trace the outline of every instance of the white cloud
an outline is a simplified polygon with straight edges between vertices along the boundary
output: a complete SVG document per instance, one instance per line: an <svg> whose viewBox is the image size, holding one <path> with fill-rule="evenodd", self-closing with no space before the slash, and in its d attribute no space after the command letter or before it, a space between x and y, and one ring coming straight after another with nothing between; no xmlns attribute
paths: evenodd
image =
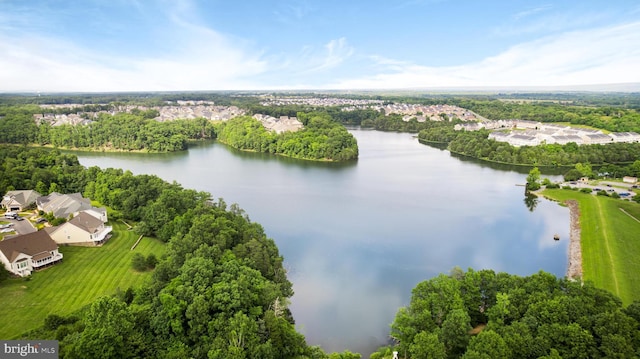
<svg viewBox="0 0 640 359"><path fill-rule="evenodd" d="M336 40L332 40L325 45L326 51L326 55L323 62L317 69L325 69L332 68L340 64L347 58L353 55L354 51L352 47L348 45L346 40L344 37Z"/></svg>
<svg viewBox="0 0 640 359"><path fill-rule="evenodd" d="M292 23L298 22L310 14L314 9L308 1L304 0L294 1L290 3L286 3L280 4L277 9L273 11L273 15L274 15L277 21L287 24Z"/></svg>
<svg viewBox="0 0 640 359"><path fill-rule="evenodd" d="M279 88L394 88L492 86L553 86L629 82L640 82L637 66L640 61L640 22L564 33L513 46L505 51L483 60L458 66L425 66L407 61L389 58L387 54L367 56L350 44L346 37L334 38L322 45L309 45L294 53L268 53L252 42L216 31L200 20L197 7L188 2L167 2L147 25L154 27L135 40L127 43L116 37L107 41L99 42L99 46L81 45L87 38L80 36L68 41L46 35L42 27L34 28L24 25L41 16L29 19L22 9L15 10L21 20L1 25L6 16L0 15L0 91L82 91L229 90ZM545 11L544 7L518 15L523 18ZM465 58L465 49L460 49L458 57ZM301 16L308 10L290 11ZM132 11L142 11L136 7L145 5L137 4ZM122 49L116 46L123 41Z"/></svg>
<svg viewBox="0 0 640 359"><path fill-rule="evenodd" d="M170 43L160 55L134 58L116 54L107 50L82 48L71 42L36 34L20 34L8 31L0 31L0 91L128 91L240 89L252 86L248 78L266 72L266 62L261 59L262 53L248 48L248 45L237 39L231 39L192 21L185 21L183 16L192 10L185 6L175 9L163 26L170 28L173 34L166 42Z"/></svg>
<svg viewBox="0 0 640 359"><path fill-rule="evenodd" d="M37 38L23 38L18 41L6 38L0 38L0 91L128 91L151 90L204 90L225 88L238 89L249 84L245 78L264 72L266 64L257 57L250 56L221 42L212 42L213 35L198 38L209 47L201 47L196 40L185 44L183 55L170 55L158 58L103 60L108 54L95 54L66 43L51 39Z"/></svg>
<svg viewBox="0 0 640 359"><path fill-rule="evenodd" d="M543 12L552 8L551 4L547 4L545 5L528 9L517 13L513 15L513 19L517 20L537 14Z"/></svg>
<svg viewBox="0 0 640 359"><path fill-rule="evenodd" d="M298 62L301 67L302 65L301 73L310 73L322 71L337 67L354 54L354 49L347 42L346 38L343 37L338 39L333 39L323 46L322 50L318 51L311 47L307 47L303 50L303 54Z"/></svg>
<svg viewBox="0 0 640 359"><path fill-rule="evenodd" d="M548 37L514 46L504 52L479 62L459 66L441 67L430 67L411 64L403 65L399 62L393 65L397 70L360 78L345 79L326 86L328 88L390 88L496 86L556 86L640 82L640 73L637 69L640 62L640 22L616 26L564 33L558 36ZM462 49L460 56L465 56Z"/></svg>
<svg viewBox="0 0 640 359"><path fill-rule="evenodd" d="M558 13L541 16L534 16L544 11L544 9L537 11L524 12L514 15L512 22L498 26L494 31L495 36L510 37L526 34L546 34L562 32L570 29L587 28L612 16L605 11L597 13L584 13L579 15L568 13Z"/></svg>

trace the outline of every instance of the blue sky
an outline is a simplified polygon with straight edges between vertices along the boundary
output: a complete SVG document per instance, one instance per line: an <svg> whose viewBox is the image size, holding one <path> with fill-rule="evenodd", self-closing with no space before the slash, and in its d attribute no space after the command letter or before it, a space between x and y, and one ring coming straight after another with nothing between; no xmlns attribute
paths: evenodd
<svg viewBox="0 0 640 359"><path fill-rule="evenodd" d="M25 0L0 0L0 91L149 91L311 89L376 89L490 87L574 86L581 85L640 82L640 3L636 0L531 1L431 0L321 0L244 1L218 0L71 0L65 1Z"/></svg>

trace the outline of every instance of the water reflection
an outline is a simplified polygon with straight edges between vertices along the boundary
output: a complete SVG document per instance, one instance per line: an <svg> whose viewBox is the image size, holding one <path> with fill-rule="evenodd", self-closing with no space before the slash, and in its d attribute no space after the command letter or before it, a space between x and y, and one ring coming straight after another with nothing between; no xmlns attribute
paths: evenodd
<svg viewBox="0 0 640 359"><path fill-rule="evenodd" d="M284 257L295 292L291 306L298 327L311 345L320 344L328 351L357 350L366 356L378 346L387 342L389 326L399 307L408 304L412 288L419 282L456 267L480 269L488 268L526 276L542 270L563 276L567 265L567 241L552 239L554 232L567 239L569 230L568 209L541 199L532 211L522 204L523 186L528 170L520 171L516 168L495 169L491 166L453 157L446 151L422 145L410 134L352 130L359 143L360 160L345 164L320 163L235 151L217 143L195 147L184 153L155 155L139 154L78 154L82 165L125 168L135 173L152 173L170 181L177 181L187 188L208 191L216 198L223 197L227 203L238 203L253 220L263 225L267 234L275 240Z"/></svg>
<svg viewBox="0 0 640 359"><path fill-rule="evenodd" d="M472 157L456 153L450 153L451 156L461 161L474 163L482 167L486 167L501 171L513 171L525 174L529 172L533 166L529 165L516 165L492 162L482 161ZM556 176L565 174L568 170L572 168L571 166L537 166L540 170L542 174ZM442 144L423 142L419 142L424 145L442 150L447 148L447 144Z"/></svg>
<svg viewBox="0 0 640 359"><path fill-rule="evenodd" d="M526 190L525 189L525 194L524 201L525 205L530 212L533 212L538 204L540 200L539 200L538 196Z"/></svg>

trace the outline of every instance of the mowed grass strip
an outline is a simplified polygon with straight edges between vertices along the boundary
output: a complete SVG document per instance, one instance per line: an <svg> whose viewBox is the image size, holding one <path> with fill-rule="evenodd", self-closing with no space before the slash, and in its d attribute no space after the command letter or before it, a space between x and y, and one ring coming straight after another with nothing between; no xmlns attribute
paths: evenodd
<svg viewBox="0 0 640 359"><path fill-rule="evenodd" d="M562 202L569 199L577 200L580 208L581 241L583 268L583 279L593 281L596 286L608 290L620 297L626 306L634 300L640 300L640 268L640 263L637 259L640 255L640 223L633 218L640 219L640 204L602 196L597 196L569 190L553 189L555 190L544 190L543 194L552 199ZM619 209L624 209L626 213Z"/></svg>
<svg viewBox="0 0 640 359"><path fill-rule="evenodd" d="M50 314L67 315L94 301L97 297L115 294L118 288L124 291L130 287L137 287L149 279L151 272L137 272L132 269L131 260L134 253L140 253L146 256L153 252L158 258L165 252L164 244L159 240L145 237L133 251L129 250L139 236L121 223L115 223L113 236L103 247L60 247L60 252L64 254L63 262L41 271L34 273L29 281L22 279L10 279L0 285L0 339L12 339L27 331L41 326L45 317Z"/></svg>

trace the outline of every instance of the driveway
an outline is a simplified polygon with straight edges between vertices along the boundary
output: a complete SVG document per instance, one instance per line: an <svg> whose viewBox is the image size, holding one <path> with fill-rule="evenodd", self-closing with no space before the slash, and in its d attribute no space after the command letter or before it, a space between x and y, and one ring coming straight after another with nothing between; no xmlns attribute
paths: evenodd
<svg viewBox="0 0 640 359"><path fill-rule="evenodd" d="M13 227L15 230L17 234L25 234L29 233L36 232L36 229L27 218L21 221L10 219L4 219L2 220L7 221L13 223Z"/></svg>

